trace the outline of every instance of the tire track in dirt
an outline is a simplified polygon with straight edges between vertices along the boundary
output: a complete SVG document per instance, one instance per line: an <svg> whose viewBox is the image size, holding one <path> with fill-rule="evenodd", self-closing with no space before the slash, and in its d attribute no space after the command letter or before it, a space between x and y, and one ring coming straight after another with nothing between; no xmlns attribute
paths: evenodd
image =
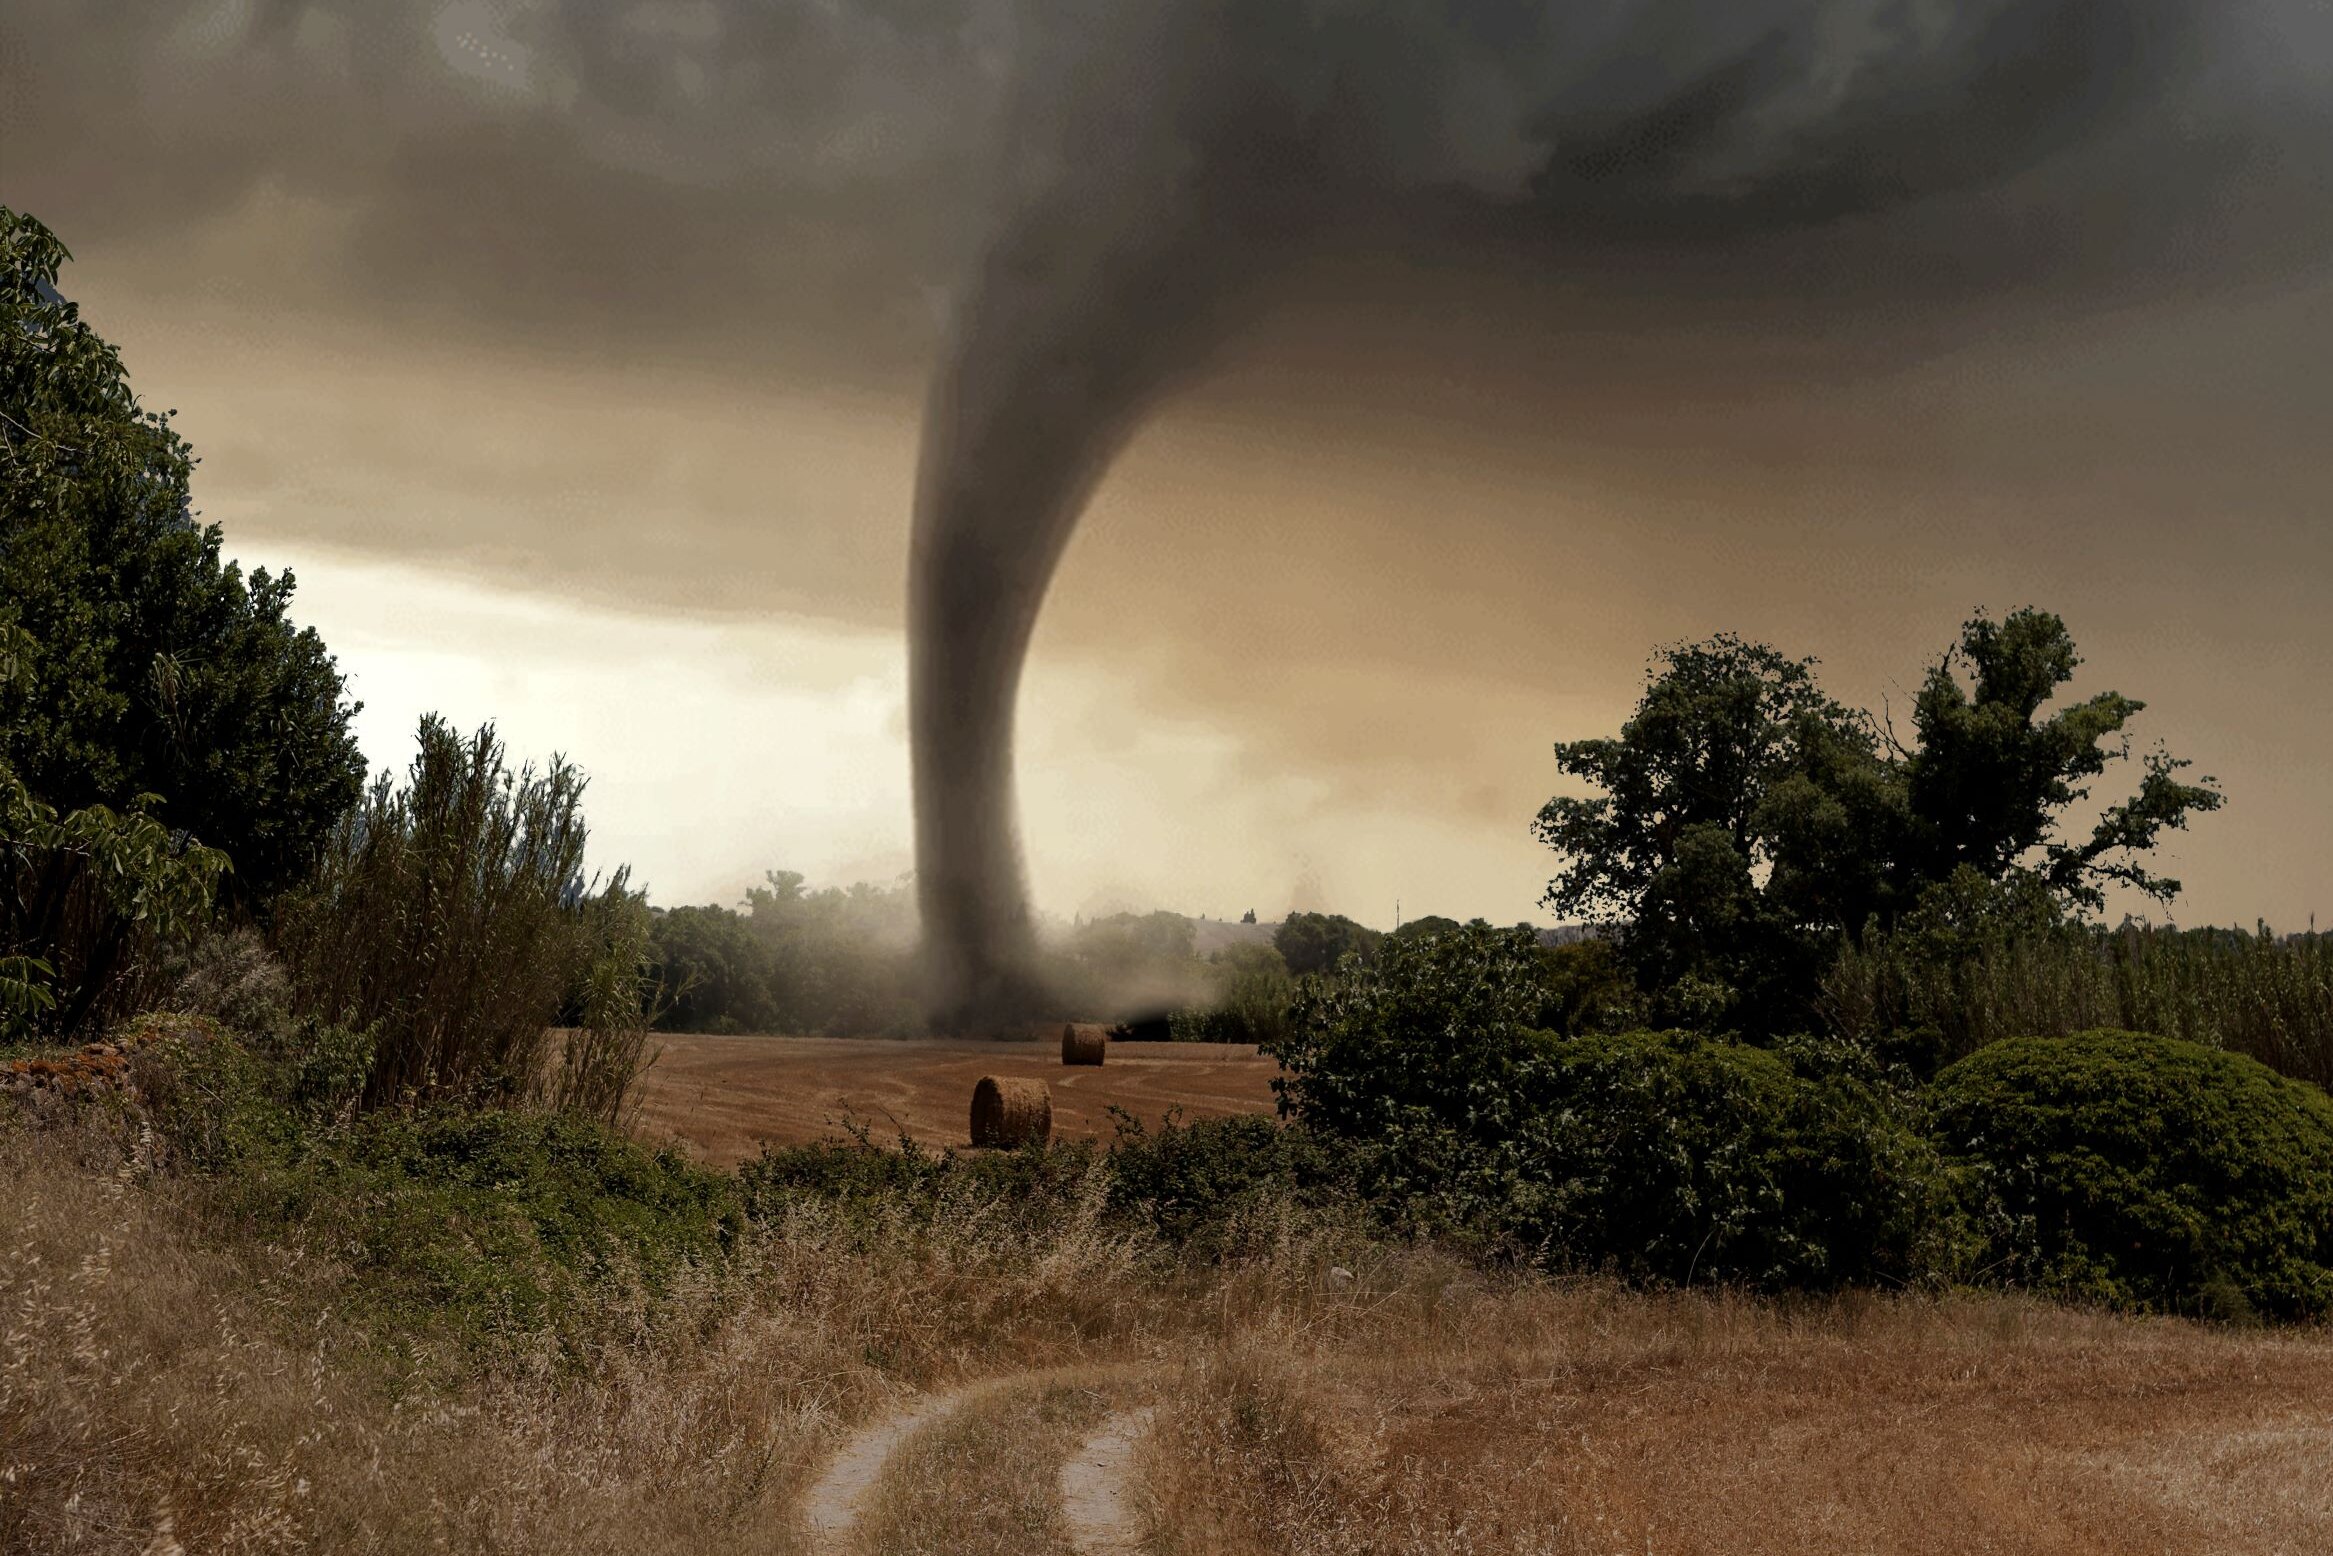
<svg viewBox="0 0 2333 1556"><path fill-rule="evenodd" d="M860 1517L867 1494L898 1447L919 1430L949 1418L972 1399L999 1385L986 1382L937 1395L928 1395L872 1421L847 1438L801 1501L801 1516L812 1536L812 1550L844 1552Z"/></svg>
<svg viewBox="0 0 2333 1556"><path fill-rule="evenodd" d="M1040 1369L985 1378L948 1391L921 1396L865 1424L845 1439L799 1502L799 1518L810 1534L809 1549L825 1556L845 1556L864 1513L869 1495L896 1452L911 1438L996 1395L1024 1387L1071 1381L1097 1385L1124 1382L1138 1369L1114 1366ZM1147 1423L1148 1410L1114 1413L1063 1469L1065 1509L1077 1549L1109 1556L1136 1551L1133 1517L1122 1486L1123 1469L1139 1428L1114 1445L1100 1445L1113 1429L1137 1418ZM1091 1456L1104 1462L1078 1480L1081 1502L1074 1507L1066 1502L1072 1465ZM1117 1543L1090 1544L1082 1530L1091 1527ZM1088 1524L1081 1524L1079 1506L1087 1509ZM1124 1527L1124 1538L1109 1532Z"/></svg>
<svg viewBox="0 0 2333 1556"><path fill-rule="evenodd" d="M1072 1543L1083 1556L1133 1556L1141 1547L1141 1520L1128 1492L1127 1479L1135 1445L1148 1433L1153 1411L1147 1407L1114 1412L1063 1464L1060 1474L1060 1500Z"/></svg>

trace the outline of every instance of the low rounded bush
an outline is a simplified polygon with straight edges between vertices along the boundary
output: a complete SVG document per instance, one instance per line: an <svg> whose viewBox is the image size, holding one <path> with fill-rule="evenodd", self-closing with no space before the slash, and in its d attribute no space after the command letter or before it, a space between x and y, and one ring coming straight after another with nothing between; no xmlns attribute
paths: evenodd
<svg viewBox="0 0 2333 1556"><path fill-rule="evenodd" d="M1933 1126L1939 1147L1965 1171L1965 1194L1986 1245L1984 1264L1993 1275L2062 1295L2136 1309L2238 1316L2248 1311L2287 1318L2333 1314L2333 1100L2312 1085L2284 1078L2252 1059L2182 1041L2107 1030L2060 1037L1996 1042L1941 1072L1933 1089Z"/></svg>
<svg viewBox="0 0 2333 1556"><path fill-rule="evenodd" d="M1765 1049L1684 1033L1637 1032L1554 1040L1519 1152L1523 1173L1514 1198L1521 1230L1570 1262L1661 1281L1729 1280L1767 1287L1821 1287L1878 1279L1907 1280L1926 1272L1951 1228L1935 1156L1895 1095L1871 1079L1812 1055L1805 1064Z"/></svg>

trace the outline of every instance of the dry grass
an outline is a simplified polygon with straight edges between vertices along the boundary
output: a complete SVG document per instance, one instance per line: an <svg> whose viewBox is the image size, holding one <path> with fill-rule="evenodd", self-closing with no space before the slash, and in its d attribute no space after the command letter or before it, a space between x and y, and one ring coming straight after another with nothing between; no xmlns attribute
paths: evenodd
<svg viewBox="0 0 2333 1556"><path fill-rule="evenodd" d="M1166 1299L1129 1279L1126 1247L1076 1219L1041 1250L1018 1246L973 1220L889 1237L881 1254L856 1254L860 1238L808 1211L657 1300L611 1291L580 1367L526 1354L470 1370L392 1351L333 1314L334 1275L299 1248L207 1246L209 1223L172 1188L70 1161L63 1131L36 1136L0 1126L0 1314L6 1314L0 1389L0 1550L23 1551L269 1550L680 1553L787 1550L793 1494L847 1426L915 1386L1108 1354L1165 1320Z"/></svg>
<svg viewBox="0 0 2333 1556"><path fill-rule="evenodd" d="M808 1210L655 1301L610 1287L580 1361L516 1354L488 1364L414 1355L336 1315L337 1274L303 1249L227 1241L174 1183L122 1169L119 1142L0 1127L0 1325L0 1548L13 1552L471 1551L706 1555L798 1550L798 1495L848 1429L923 1389L1042 1367L1135 1367L1160 1405L1155 1438L1137 1448L1158 1556L1276 1552L2324 1551L2333 1538L2333 1336L2118 1320L2007 1300L1866 1299L1802 1306L1493 1280L1427 1254L1386 1254L1350 1282L1329 1278L1326 1251L1297 1236L1230 1272L1169 1277L1082 1212L1032 1242L974 1210L873 1237ZM1055 1473L1100 1402L1047 1381L996 1390L903 1450L875 1485L862 1550L1058 1550Z"/></svg>
<svg viewBox="0 0 2333 1556"><path fill-rule="evenodd" d="M1191 1361L1172 1386L1148 1485L1161 1556L1371 1552L1665 1553L2193 1551L2312 1554L2333 1547L2333 1338L2130 1321L2007 1300L1860 1299L1793 1309L1718 1296L1647 1298L1592 1287L1455 1295L1437 1321L1381 1326L1366 1345L1334 1329L1271 1324Z"/></svg>
<svg viewBox="0 0 2333 1556"><path fill-rule="evenodd" d="M1105 1411L1105 1396L1093 1388L1052 1382L983 1398L976 1407L913 1439L893 1459L877 1485L856 1546L868 1556L1074 1556L1057 1495L1057 1467Z"/></svg>

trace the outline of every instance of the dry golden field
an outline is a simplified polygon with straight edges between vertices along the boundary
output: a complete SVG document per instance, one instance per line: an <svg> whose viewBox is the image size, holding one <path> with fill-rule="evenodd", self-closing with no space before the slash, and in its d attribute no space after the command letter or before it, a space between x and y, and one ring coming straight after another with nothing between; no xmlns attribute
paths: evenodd
<svg viewBox="0 0 2333 1556"><path fill-rule="evenodd" d="M1190 1120L1272 1110L1275 1063L1244 1044L1112 1043L1101 1067L1067 1067L1060 1062L1058 1027L1036 1040L850 1039L675 1034L654 1039L658 1055L639 1083L639 1132L648 1140L678 1140L711 1165L730 1165L758 1154L762 1142L782 1145L843 1136L845 1122L865 1123L879 1142L903 1133L929 1146L968 1145L969 1101L981 1075L1035 1077L1051 1086L1055 1138L1111 1138L1112 1104L1155 1126L1171 1107Z"/></svg>
<svg viewBox="0 0 2333 1556"><path fill-rule="evenodd" d="M2004 1298L1873 1297L1796 1304L1494 1278L1431 1254L1383 1250L1319 1224L1260 1225L1238 1265L1177 1270L1082 1212L1039 1234L1006 1233L974 1211L869 1240L806 1208L659 1300L611 1292L577 1361L520 1350L480 1366L391 1353L340 1315L326 1253L223 1236L175 1188L65 1134L0 1129L0 1315L0 1544L15 1552L342 1552L749 1553L1485 1553L2114 1552L2318 1555L2333 1547L2333 1335L2117 1319Z"/></svg>

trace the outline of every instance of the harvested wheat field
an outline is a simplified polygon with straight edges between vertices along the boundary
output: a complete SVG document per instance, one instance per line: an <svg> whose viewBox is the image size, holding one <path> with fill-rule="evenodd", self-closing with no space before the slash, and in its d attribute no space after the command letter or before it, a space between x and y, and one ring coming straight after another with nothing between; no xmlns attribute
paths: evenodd
<svg viewBox="0 0 2333 1556"><path fill-rule="evenodd" d="M756 1156L764 1142L780 1145L844 1138L847 1123L867 1124L880 1142L905 1134L929 1146L969 1145L969 1106L980 1077L1042 1079L1052 1093L1052 1138L1110 1138L1113 1105L1155 1126L1173 1108L1189 1120L1272 1111L1275 1062L1246 1045L1181 1043L1109 1044L1106 1062L1097 1067L1063 1065L1057 1026L1032 1040L907 1040L675 1035L657 1038L658 1057L639 1083L639 1131L649 1140L677 1140L710 1165L731 1165Z"/></svg>

